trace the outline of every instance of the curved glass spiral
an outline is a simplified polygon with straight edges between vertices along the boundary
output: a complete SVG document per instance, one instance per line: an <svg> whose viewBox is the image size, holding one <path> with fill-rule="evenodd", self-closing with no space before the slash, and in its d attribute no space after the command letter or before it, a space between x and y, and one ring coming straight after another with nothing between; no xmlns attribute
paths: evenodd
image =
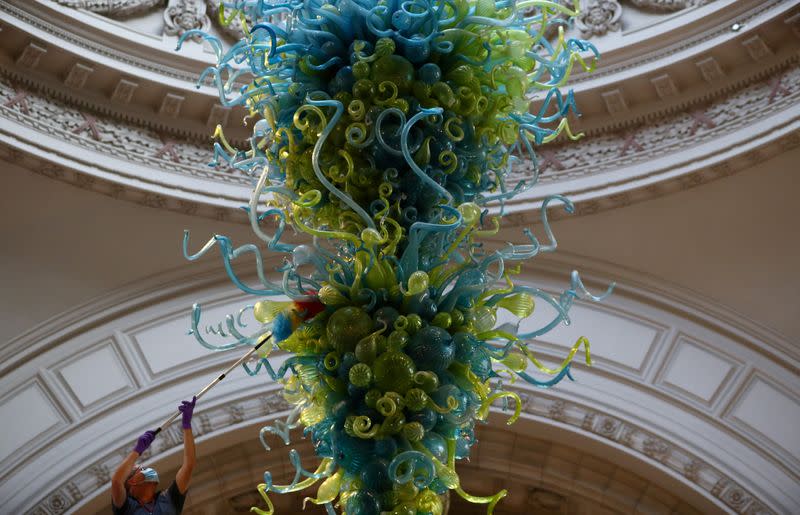
<svg viewBox="0 0 800 515"><path fill-rule="evenodd" d="M278 436L288 443L290 428L302 427L322 462L314 472L303 469L296 451L289 454L296 473L290 485L275 485L268 471L259 489L268 507L261 514L274 512L268 493L294 492L321 482L311 502L352 514L442 514L441 494L452 489L470 502L487 504L489 513L506 492L483 498L461 490L455 461L467 458L475 441L475 422L486 420L491 404L515 405L509 424L520 415L521 399L501 385L518 380L546 389L570 374L570 363L582 346L590 363L588 341L581 337L558 368L547 368L532 354L530 340L569 320L568 313L576 297L598 302L611 292L592 296L574 271L568 288L557 296L512 281L521 263L557 248L546 214L555 200L571 213L574 205L561 195L548 198L542 208L545 243L525 229L525 243L493 249L483 241L498 233L506 202L532 187L538 178L535 148L563 134L574 140L566 115L577 112L572 92L560 92L575 64L591 71L598 52L586 41L543 38L549 26L576 14L578 5L546 0L239 0L222 2L219 11L223 23L239 20L246 36L228 49L212 35L191 30L181 38L200 37L216 52L217 62L199 80L214 82L223 106L247 108L252 133L245 149L234 148L217 127L214 165L223 163L253 176L255 187L246 213L260 243L238 246L219 234L192 254L187 232L183 252L192 261L217 248L233 284L257 299L238 313L201 331L201 307L193 308L192 331L203 346L215 350L254 345L269 333L272 346L245 369L253 376L262 370L283 385L285 397L295 408L287 421L263 428L260 437ZM497 324L500 309L522 320L532 315L537 299L555 309L554 319L522 334L513 323ZM247 284L238 277L231 263L244 254L255 258L259 283ZM508 185L512 165L532 164L530 178ZM286 256L274 274L264 269L263 250ZM287 227L309 236L304 244L283 239ZM276 370L269 359L275 347L289 356ZM251 310L260 327L247 330L241 314ZM542 107L529 112L530 99L538 94ZM230 338L223 343L209 343L210 336ZM279 294L289 301L269 300Z"/></svg>

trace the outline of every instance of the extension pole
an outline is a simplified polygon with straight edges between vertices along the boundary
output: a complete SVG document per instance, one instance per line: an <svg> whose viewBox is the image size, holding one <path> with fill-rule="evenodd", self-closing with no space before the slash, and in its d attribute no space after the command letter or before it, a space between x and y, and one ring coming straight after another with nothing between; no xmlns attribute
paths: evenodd
<svg viewBox="0 0 800 515"><path fill-rule="evenodd" d="M265 343L270 339L272 335L271 333L267 333L259 343L233 364L229 367L221 374L197 393L194 398L200 399L204 394L221 381L235 368L243 363L250 357ZM155 432L156 436L159 433L182 414L178 411L172 415L159 426Z"/></svg>

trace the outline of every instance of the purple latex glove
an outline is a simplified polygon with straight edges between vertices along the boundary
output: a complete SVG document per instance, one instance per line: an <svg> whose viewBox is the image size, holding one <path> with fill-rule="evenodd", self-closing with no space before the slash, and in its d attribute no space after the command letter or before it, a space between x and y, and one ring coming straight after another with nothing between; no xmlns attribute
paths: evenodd
<svg viewBox="0 0 800 515"><path fill-rule="evenodd" d="M156 434L154 431L148 430L139 437L137 442L133 450L141 455L148 449L155 438Z"/></svg>
<svg viewBox="0 0 800 515"><path fill-rule="evenodd" d="M196 401L196 397L192 397L192 401L182 401L181 405L178 408L182 415L182 429L191 429L191 422L193 411Z"/></svg>

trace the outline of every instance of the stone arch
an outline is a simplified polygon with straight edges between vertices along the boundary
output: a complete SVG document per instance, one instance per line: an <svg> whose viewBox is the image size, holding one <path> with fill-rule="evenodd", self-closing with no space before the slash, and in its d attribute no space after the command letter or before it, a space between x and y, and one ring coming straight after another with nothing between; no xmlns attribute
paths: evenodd
<svg viewBox="0 0 800 515"><path fill-rule="evenodd" d="M796 361L788 345L709 302L698 308L697 298L679 289L586 260L586 285L599 287L598 277L615 277L620 285L615 295L602 305L576 304L574 326L562 328L538 342L535 349L544 360L557 360L582 330L594 336L594 367L574 365L575 383L563 382L556 389L540 390L514 385L523 400L523 423L506 430L500 422L483 429L487 451L500 457L481 459L483 448L478 448L477 466L466 464L467 477L507 474L521 453L508 444L510 436L532 439L529 448L549 442L550 449L568 448L572 441L590 463L609 462L623 472L640 477L658 493L638 498L678 512L782 513L796 511L791 489L797 480L796 458L791 454L797 436L770 429L762 412L799 402L792 375ZM190 304L197 299L207 305L211 316L233 311L246 302L215 274L163 274L61 315L11 342L4 365L2 415L18 441L2 455L3 475L0 490L4 510L49 513L71 511L88 514L101 509L108 496L108 476L140 432L158 425L184 396L199 389L240 352L209 353L185 336ZM263 377L252 378L240 373L231 375L205 398L194 424L203 456L215 456L234 445L251 445L256 429L288 408L277 392ZM540 478L532 487L570 499L604 499L604 490L595 483L578 492L590 473L603 476L601 464L583 471L574 460L562 462L561 475L573 479L556 481L534 465L519 477ZM546 261L535 274L521 279L554 292L567 280L570 263L568 254L560 261ZM146 459L167 470L177 465L180 437L174 426L163 433ZM11 408L23 403L34 416L14 421ZM708 377L698 380L691 366L702 363ZM244 484L233 487L233 495L248 495ZM683 511L663 500L686 503Z"/></svg>

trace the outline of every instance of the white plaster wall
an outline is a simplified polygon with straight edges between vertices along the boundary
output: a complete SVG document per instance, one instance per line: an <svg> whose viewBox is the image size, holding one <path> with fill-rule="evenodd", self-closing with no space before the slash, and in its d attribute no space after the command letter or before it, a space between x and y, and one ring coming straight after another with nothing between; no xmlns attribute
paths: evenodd
<svg viewBox="0 0 800 515"><path fill-rule="evenodd" d="M793 269L799 255L790 199L800 192L795 176L800 151L794 150L733 176L680 193L615 210L554 223L561 253L568 262L595 270L593 285L620 278L619 292L606 307L576 306L574 327L562 328L542 340L539 347L545 360L556 360L580 333L591 337L597 364L592 370L579 367L580 381L558 387L546 403L532 406L548 415L559 398L566 401L575 426L622 444L624 427L647 427L658 437L640 436L623 444L658 457L660 439L706 452L704 460L729 474L744 488L754 488L777 506L799 502L792 488L800 455L792 428L800 410L797 375L797 342L790 339L777 351L768 328L758 337L725 324L718 326L699 320L711 313L669 307L670 283L697 291L698 295L732 307L758 323L791 335L797 327L798 278ZM14 435L37 434L33 441L3 437L2 455L13 461L21 444L26 456L40 448L50 457L76 442L107 443L87 453L103 453L111 440L96 440L109 409L137 409L131 398L157 404L146 411L149 423L161 418L184 392L195 390L220 363L220 356L203 356L198 348L158 352L158 335L185 346L189 304L199 297L230 300L235 287L226 284L219 258L210 256L201 265L184 262L179 248L183 229L193 230L195 250L214 232L228 234L236 242L251 241L249 228L181 215L119 201L42 177L17 167L6 166L0 177L3 200L1 260L3 344L8 352L27 339L13 337L81 303L99 307L117 291L135 292L138 287L155 291L152 306L119 311L93 329L79 320L58 339L60 349L46 347L24 359L24 366L1 377L0 410L11 418L21 403L38 407L34 416L14 421ZM185 293L162 304L152 275L175 269L189 277L193 266L221 279L210 293ZM546 286L555 288L567 282L563 261L554 266L545 256L541 266L551 271ZM236 380L217 392L233 401L257 383L239 391ZM43 453L19 470L33 475L45 458ZM644 291L636 281L650 281L653 298L638 302ZM97 379L104 378L98 391L82 375L89 368ZM599 407L604 415L575 412L581 404ZM72 423L95 420L100 424L72 432ZM741 473L744 462L757 467L759 472ZM751 328L758 326L737 315L726 314ZM28 482L22 475L1 487ZM46 442L58 434L59 444L51 449ZM788 425L779 427L770 424L777 416Z"/></svg>
<svg viewBox="0 0 800 515"><path fill-rule="evenodd" d="M121 201L46 178L14 165L3 163L0 175L0 232L3 242L0 252L0 282L3 286L0 302L0 341L6 341L51 317L96 297L112 292L118 287L169 269L194 266L183 258L181 246L184 229L192 230L192 249L197 249L214 233L228 234L235 242L250 241L249 227L180 214Z"/></svg>
<svg viewBox="0 0 800 515"><path fill-rule="evenodd" d="M559 250L613 263L688 288L732 308L751 319L791 337L800 330L800 279L795 266L800 260L800 239L794 237L797 215L793 201L800 193L798 174L799 148L737 174L690 190L606 212L554 222L554 229L559 242ZM54 315L141 278L172 268L198 266L183 260L180 248L183 229L191 229L193 245L199 245L214 232L229 235L238 243L253 240L248 227L189 216L119 201L43 177L6 163L0 178L0 233L4 241L0 255L0 281L5 287L0 299L0 337L6 341ZM506 239L518 238L516 229L506 233ZM206 257L204 263L212 263L216 257Z"/></svg>
<svg viewBox="0 0 800 515"><path fill-rule="evenodd" d="M559 250L605 261L650 275L695 291L735 310L747 317L782 333L797 341L796 335L800 332L800 278L796 265L800 262L800 238L796 237L798 219L796 200L800 195L800 149L794 149L768 161L756 164L743 172L691 189L629 206L582 217L559 220L552 225L559 244Z"/></svg>

